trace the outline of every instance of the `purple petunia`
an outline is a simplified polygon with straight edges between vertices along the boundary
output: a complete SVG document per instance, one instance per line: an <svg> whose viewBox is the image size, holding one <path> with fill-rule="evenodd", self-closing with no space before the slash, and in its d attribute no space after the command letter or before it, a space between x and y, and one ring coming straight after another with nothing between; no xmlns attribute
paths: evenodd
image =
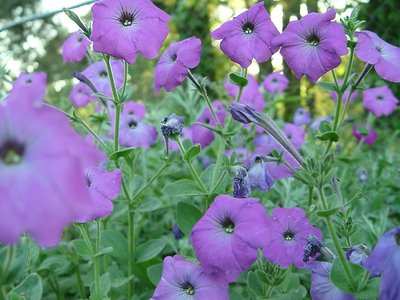
<svg viewBox="0 0 400 300"><path fill-rule="evenodd" d="M121 185L121 172L119 169L109 172L105 170L101 169L97 167L92 167L87 170L86 175L87 186L89 190L91 202L92 209L90 210L89 214L80 219L75 220L82 223L90 221L99 218L103 218L107 216L112 213L113 207L112 200L116 199L120 193Z"/></svg>
<svg viewBox="0 0 400 300"><path fill-rule="evenodd" d="M355 300L355 297L342 291L336 287L330 279L330 275L332 264L328 262L315 261L308 264L306 268L311 271L311 286L310 293L313 300Z"/></svg>
<svg viewBox="0 0 400 300"><path fill-rule="evenodd" d="M377 117L382 116L387 116L391 114L396 107L399 101L393 94L391 90L388 86L384 86L375 88L368 89L363 91L363 103L366 108L377 116Z"/></svg>
<svg viewBox="0 0 400 300"><path fill-rule="evenodd" d="M192 230L190 239L197 257L206 273L223 273L229 282L235 281L240 274L249 268L258 257L257 248L261 248L261 240L259 235L266 227L266 214L264 206L256 199L251 198L237 199L231 196L223 195L215 197L215 200L206 213L197 223Z"/></svg>
<svg viewBox="0 0 400 300"><path fill-rule="evenodd" d="M260 91L256 80L254 76L250 75L246 78L248 79L248 83L243 89L242 94L239 102L248 105L258 111L262 111L265 106L265 101L263 95ZM239 91L239 87L231 83L227 80L224 85L224 86L228 93L228 95L235 99Z"/></svg>
<svg viewBox="0 0 400 300"><path fill-rule="evenodd" d="M233 61L246 68L251 64L253 58L260 63L267 61L278 49L278 47L271 45L271 39L280 33L270 19L270 17L264 6L264 2L260 2L249 9L232 20L225 23L220 27L211 33L212 37L217 40L222 40L220 47L223 52Z"/></svg>
<svg viewBox="0 0 400 300"><path fill-rule="evenodd" d="M312 122L311 115L308 111L303 108L298 108L295 113L293 119L293 121L294 125L298 126L307 125Z"/></svg>
<svg viewBox="0 0 400 300"><path fill-rule="evenodd" d="M284 127L283 131L293 145L297 150L301 148L304 144L305 140L305 132L304 128L290 123L286 123Z"/></svg>
<svg viewBox="0 0 400 300"><path fill-rule="evenodd" d="M349 97L349 95L351 87L348 87L342 96L342 103L346 103ZM334 91L330 91L329 94L331 98L335 101L339 100L338 99L338 96L336 92ZM358 92L357 90L353 92L350 97L350 103L352 103L358 96ZM337 81L340 87L343 83L343 80L339 79Z"/></svg>
<svg viewBox="0 0 400 300"><path fill-rule="evenodd" d="M322 234L320 230L312 226L306 216L304 210L297 208L282 208L278 207L273 209L272 216L267 218L267 224L263 238L263 252L265 257L273 263L278 264L283 268L287 268L293 262L297 268L302 268L306 265L303 260L304 248L307 244L307 239L310 234L316 236L320 241L322 238Z"/></svg>
<svg viewBox="0 0 400 300"><path fill-rule="evenodd" d="M198 266L191 262L187 261L179 255L175 255L174 257L167 257L164 259L162 275L161 279L156 288L151 300L201 300L205 299L214 300L229 300L228 289L228 283L222 278L206 274L205 273L200 266Z"/></svg>
<svg viewBox="0 0 400 300"><path fill-rule="evenodd" d="M249 182L252 189L258 189L263 192L270 190L275 183L275 181L270 175L267 169L266 164L261 156L256 155L251 158L250 165L248 171Z"/></svg>
<svg viewBox="0 0 400 300"><path fill-rule="evenodd" d="M363 126L365 125L357 125L353 126L353 132L352 130L353 136L358 140L362 140L360 139L364 138L363 144L368 144L372 146L375 142L377 137L377 135L376 131L372 128L368 129ZM365 129L367 132L367 134L363 133L360 132L360 129L364 131Z"/></svg>
<svg viewBox="0 0 400 300"><path fill-rule="evenodd" d="M16 99L16 101L38 102L44 101L46 91L47 81L47 74L44 72L38 72L36 73L21 73L15 81L8 97L9 100L14 101L11 99Z"/></svg>
<svg viewBox="0 0 400 300"><path fill-rule="evenodd" d="M84 35L79 32L75 32L70 35L65 41L62 46L62 53L63 61L64 63L69 62L78 62L82 60L85 56L87 52L88 47L91 43Z"/></svg>
<svg viewBox="0 0 400 300"><path fill-rule="evenodd" d="M379 299L386 300L394 300L400 298L400 286L398 283L400 276L400 227L397 227L385 233L378 242L364 265L371 273L373 275L381 275L380 294Z"/></svg>
<svg viewBox="0 0 400 300"><path fill-rule="evenodd" d="M355 54L360 60L372 65L374 65L375 70L379 76L388 81L399 83L400 81L400 48L392 45L386 42L373 32L365 30L364 31L356 32L355 34L358 40L355 50Z"/></svg>
<svg viewBox="0 0 400 300"><path fill-rule="evenodd" d="M94 51L110 55L117 58L123 59L130 64L136 61L137 53L142 54L145 58L153 59L158 56L158 52L169 32L168 23L170 16L153 4L151 0L121 0L117 1L113 0L96 1L92 8L93 21L92 32L90 38L93 42L93 47Z"/></svg>
<svg viewBox="0 0 400 300"><path fill-rule="evenodd" d="M81 74L85 76L94 86L98 92L112 97L112 92L110 82L108 77L108 73L107 68L105 63L101 61L92 64L84 70ZM116 87L118 89L122 87L124 74L124 70L123 63L119 60L111 61L111 67L113 74Z"/></svg>
<svg viewBox="0 0 400 300"><path fill-rule="evenodd" d="M347 44L347 39L342 26L336 22L332 22L336 14L335 10L332 8L325 13L310 13L299 20L290 22L282 34L274 38L272 42L275 46L282 47L280 51L285 61L294 73L296 77L300 79L304 74L313 84L324 74L340 65L341 61L340 57L348 53Z"/></svg>
<svg viewBox="0 0 400 300"><path fill-rule="evenodd" d="M162 87L168 92L173 90L183 82L188 75L190 69L194 68L200 63L201 49L201 40L195 37L190 37L190 38L171 44L161 57L155 68L154 81L155 79L155 92L158 93Z"/></svg>
<svg viewBox="0 0 400 300"><path fill-rule="evenodd" d="M90 197L84 174L86 169L102 161L105 157L96 148L88 143L73 130L66 115L47 105L37 105L27 102L21 101L5 101L0 104L0 243L15 243L23 232L29 233L36 242L45 247L55 246L59 242L64 227L88 214L91 208Z"/></svg>
<svg viewBox="0 0 400 300"><path fill-rule="evenodd" d="M271 93L272 94L278 94L283 93L286 89L289 83L289 81L287 77L283 74L279 72L275 72L270 74L265 78L263 82L263 86L267 92Z"/></svg>
<svg viewBox="0 0 400 300"><path fill-rule="evenodd" d="M80 82L74 86L70 93L69 97L71 101L74 105L76 107L82 107L86 106L89 102L96 102L97 98L94 96L92 96L93 92L85 83L81 82Z"/></svg>

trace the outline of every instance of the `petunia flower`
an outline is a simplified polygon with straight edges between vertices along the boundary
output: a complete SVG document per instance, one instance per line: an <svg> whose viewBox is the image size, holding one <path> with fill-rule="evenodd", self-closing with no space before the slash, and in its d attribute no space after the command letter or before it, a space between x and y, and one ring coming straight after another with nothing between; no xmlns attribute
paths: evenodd
<svg viewBox="0 0 400 300"><path fill-rule="evenodd" d="M129 101L125 102L123 107L122 114L127 115L134 115L140 120L144 119L145 116L147 112L145 105L142 103L140 103L132 101Z"/></svg>
<svg viewBox="0 0 400 300"><path fill-rule="evenodd" d="M263 82L263 86L267 92L271 93L272 94L279 94L283 93L286 89L289 83L289 81L287 77L283 74L279 72L275 72L273 73L272 73L267 76L266 77Z"/></svg>
<svg viewBox="0 0 400 300"><path fill-rule="evenodd" d="M248 74L247 78L249 83L243 88L242 94L239 102L245 104L259 111L263 110L266 104L262 93L260 92L258 84L254 76ZM239 87L231 83L227 80L224 85L224 86L228 93L228 95L235 99L239 91Z"/></svg>
<svg viewBox="0 0 400 300"><path fill-rule="evenodd" d="M269 173L265 163L262 156L256 155L251 158L250 165L248 169L249 182L252 189L258 189L263 192L270 190L275 183L275 181Z"/></svg>
<svg viewBox="0 0 400 300"><path fill-rule="evenodd" d="M91 202L91 209L88 215L75 221L83 223L99 218L103 218L107 216L112 213L113 207L112 200L115 200L118 196L120 192L121 188L121 172L119 169L109 172L100 168L96 167L92 167L87 170L86 175L87 186L89 190Z"/></svg>
<svg viewBox="0 0 400 300"><path fill-rule="evenodd" d="M85 76L93 85L98 92L112 97L112 92L110 82L108 77L108 73L107 68L105 63L101 61L92 64L84 70L81 74ZM124 69L123 64L120 60L111 61L111 68L113 72L114 80L117 89L122 87L124 75Z"/></svg>
<svg viewBox="0 0 400 300"><path fill-rule="evenodd" d="M351 87L349 86L343 94L342 97L342 103L346 103L348 99ZM338 96L336 92L334 91L329 91L329 94L331 98L335 101L339 100L338 99ZM350 103L352 103L358 96L358 90L354 91L350 97ZM341 86L343 84L343 80L341 79L336 80L338 81L339 86Z"/></svg>
<svg viewBox="0 0 400 300"><path fill-rule="evenodd" d="M373 32L365 30L354 33L358 41L355 50L355 55L362 61L374 66L375 70L378 74L381 77L385 80L397 83L400 82L400 48L392 45L386 42Z"/></svg>
<svg viewBox="0 0 400 300"><path fill-rule="evenodd" d="M261 239L259 235L266 227L266 214L264 206L256 199L251 198L239 199L225 195L221 195L216 197L213 203L202 218L195 225L192 230L190 238L192 244L196 255L206 273L220 273L224 275L229 282L235 281L240 274L248 269L256 260L258 256L257 249L261 247Z"/></svg>
<svg viewBox="0 0 400 300"><path fill-rule="evenodd" d="M15 99L19 102L19 100L23 101L32 102L43 102L45 96L47 84L47 74L44 72L38 72L34 73L21 73L14 83L11 91L7 98L12 101Z"/></svg>
<svg viewBox="0 0 400 300"><path fill-rule="evenodd" d="M304 74L311 82L316 83L321 76L340 65L341 61L340 57L348 53L347 44L347 39L342 26L336 22L332 22L336 14L335 10L332 8L325 13L310 13L299 20L290 22L282 34L273 39L272 44L278 47L282 47L280 51L285 61L294 73L296 77L300 79Z"/></svg>
<svg viewBox="0 0 400 300"><path fill-rule="evenodd" d="M368 258L370 253L370 249L366 246L362 244L358 244L358 245L353 246L346 251L346 256L347 260L354 264L358 264L363 266Z"/></svg>
<svg viewBox="0 0 400 300"><path fill-rule="evenodd" d="M330 279L330 275L332 264L328 262L315 261L308 264L306 268L311 271L311 286L310 293L313 300L355 300L355 297L350 294L344 292L337 288Z"/></svg>
<svg viewBox="0 0 400 300"><path fill-rule="evenodd" d="M307 239L309 235L313 235L320 240L322 239L322 234L320 230L312 226L306 216L304 210L297 208L282 208L278 207L273 209L272 216L267 218L267 224L263 238L263 252L265 257L274 264L278 264L283 268L287 268L292 262L297 268L302 268L306 265L303 260L304 252L304 248L307 244Z"/></svg>
<svg viewBox="0 0 400 300"><path fill-rule="evenodd" d="M353 128L353 132L352 130L353 135L357 140L361 140L364 136L364 139L363 144L368 144L372 146L375 142L377 137L377 134L374 128L372 128L368 129L363 126L365 125L354 125ZM362 128L367 131L367 134L363 133L360 132L360 127L362 130Z"/></svg>
<svg viewBox="0 0 400 300"><path fill-rule="evenodd" d="M119 138L119 142L121 146L130 147L140 147L144 149L148 149L156 142L158 134L156 128L152 126L141 121L139 117L135 115L122 114L120 120ZM115 132L112 130L112 134ZM113 127L115 126L113 123Z"/></svg>
<svg viewBox="0 0 400 300"><path fill-rule="evenodd" d="M293 124L297 126L308 125L310 122L311 124L311 115L308 111L303 108L298 108L295 113L293 119Z"/></svg>
<svg viewBox="0 0 400 300"><path fill-rule="evenodd" d="M270 17L264 6L264 2L260 2L230 21L226 22L220 27L211 33L212 37L217 40L222 40L220 47L223 52L233 61L246 68L250 65L253 59L260 63L267 61L279 48L271 44L271 39L280 33L270 19Z"/></svg>
<svg viewBox="0 0 400 300"><path fill-rule="evenodd" d="M84 35L79 32L75 32L70 35L64 42L62 46L62 53L63 61L64 63L71 62L73 62L72 63L81 61L85 56L87 52L88 48L88 47L91 43Z"/></svg>
<svg viewBox="0 0 400 300"><path fill-rule="evenodd" d="M393 94L391 90L388 86L384 86L375 88L368 89L363 91L363 103L366 108L377 116L377 117L390 115L396 107L399 101Z"/></svg>
<svg viewBox="0 0 400 300"><path fill-rule="evenodd" d="M71 101L74 105L76 107L82 107L86 106L89 102L96 102L97 100L96 96L92 96L93 92L85 83L81 82L80 82L74 86L71 91L69 97Z"/></svg>
<svg viewBox="0 0 400 300"><path fill-rule="evenodd" d="M379 299L386 300L400 299L400 286L397 281L400 277L400 227L396 227L384 234L380 239L369 257L364 264L365 268L369 270L372 275L381 275L380 294Z"/></svg>
<svg viewBox="0 0 400 300"><path fill-rule="evenodd" d="M155 92L157 95L162 87L168 92L173 90L183 82L188 75L190 69L195 68L200 63L201 49L201 40L195 37L191 37L184 40L171 44L162 55L155 68L154 81L155 79Z"/></svg>
<svg viewBox="0 0 400 300"><path fill-rule="evenodd" d="M298 150L304 145L305 139L305 132L304 128L290 123L286 123L284 127L283 131L294 147Z"/></svg>
<svg viewBox="0 0 400 300"><path fill-rule="evenodd" d="M151 0L121 0L117 1L113 0L96 1L92 8L93 21L92 32L90 38L93 42L93 47L94 51L110 55L117 58L123 59L130 64L136 61L137 53L142 54L145 58L153 59L158 56L158 52L169 32L168 23L170 16L153 4Z"/></svg>
<svg viewBox="0 0 400 300"><path fill-rule="evenodd" d="M0 104L0 243L15 243L23 232L30 234L35 241L42 246L49 247L57 245L61 237L64 228L76 220L86 215L91 208L90 197L84 174L84 170L104 160L103 154L76 133L70 125L67 116L47 105L38 105L22 101L5 101Z"/></svg>
<svg viewBox="0 0 400 300"><path fill-rule="evenodd" d="M226 281L218 277L205 274L201 267L194 264L194 263L187 261L179 255L176 255L172 257L169 256L164 259L162 277L155 290L151 300L201 300L205 299L214 300L229 300L228 289L228 285Z"/></svg>

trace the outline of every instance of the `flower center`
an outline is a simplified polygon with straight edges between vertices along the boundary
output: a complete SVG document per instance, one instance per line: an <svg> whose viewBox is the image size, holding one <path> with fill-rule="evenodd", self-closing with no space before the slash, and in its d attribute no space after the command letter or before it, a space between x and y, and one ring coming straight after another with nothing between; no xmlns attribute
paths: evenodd
<svg viewBox="0 0 400 300"><path fill-rule="evenodd" d="M25 80L25 83L29 84L32 83L32 80L29 78Z"/></svg>
<svg viewBox="0 0 400 300"><path fill-rule="evenodd" d="M379 101L385 100L383 99L385 98L381 95L379 95L375 98Z"/></svg>
<svg viewBox="0 0 400 300"><path fill-rule="evenodd" d="M295 234L291 231L289 230L285 232L284 231L283 236L286 241L290 241L294 238Z"/></svg>
<svg viewBox="0 0 400 300"><path fill-rule="evenodd" d="M272 82L277 83L278 81L278 79L277 78L273 78L272 81Z"/></svg>
<svg viewBox="0 0 400 300"><path fill-rule="evenodd" d="M250 22L247 22L243 24L242 29L245 34L252 34L255 28L255 25L254 24Z"/></svg>
<svg viewBox="0 0 400 300"><path fill-rule="evenodd" d="M0 146L0 160L1 160L7 165L16 165L20 163L23 157L25 151L25 147L21 143L11 140L7 140L4 144Z"/></svg>
<svg viewBox="0 0 400 300"><path fill-rule="evenodd" d="M226 233L232 234L234 231L235 225L233 221L228 217L226 217L221 223L221 224L224 229Z"/></svg>
<svg viewBox="0 0 400 300"><path fill-rule="evenodd" d="M374 48L380 53L384 52L383 51L383 47L379 45L378 45Z"/></svg>
<svg viewBox="0 0 400 300"><path fill-rule="evenodd" d="M188 282L187 282L182 285L182 288L183 290L186 294L190 295L194 295L195 293L195 287L194 289L193 285Z"/></svg>
<svg viewBox="0 0 400 300"><path fill-rule="evenodd" d="M137 14L137 12L131 12L129 11L125 8L121 8L119 18L118 16L118 21L124 26L126 27L131 26L134 22L136 18Z"/></svg>
<svg viewBox="0 0 400 300"><path fill-rule="evenodd" d="M177 54L175 53L174 53L170 55L170 60L173 62L175 62L177 58Z"/></svg>
<svg viewBox="0 0 400 300"><path fill-rule="evenodd" d="M128 124L129 128L135 128L137 126L137 122L135 120L131 120Z"/></svg>
<svg viewBox="0 0 400 300"><path fill-rule="evenodd" d="M317 46L320 42L321 41L318 35L314 32L313 32L308 36L306 38L307 42L313 46Z"/></svg>
<svg viewBox="0 0 400 300"><path fill-rule="evenodd" d="M100 75L100 77L104 78L108 76L108 73L107 72L103 70L104 71L101 71L99 75Z"/></svg>
<svg viewBox="0 0 400 300"><path fill-rule="evenodd" d="M400 232L399 232L395 234L395 238L397 245L399 245L400 247Z"/></svg>

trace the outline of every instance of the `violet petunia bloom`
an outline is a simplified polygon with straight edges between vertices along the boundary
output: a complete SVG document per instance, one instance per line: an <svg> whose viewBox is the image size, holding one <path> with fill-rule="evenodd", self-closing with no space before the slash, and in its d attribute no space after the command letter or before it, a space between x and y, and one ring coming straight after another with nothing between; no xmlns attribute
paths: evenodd
<svg viewBox="0 0 400 300"><path fill-rule="evenodd" d="M304 128L290 123L286 123L284 127L283 131L295 148L295 149L299 150L304 144L305 140L305 132Z"/></svg>
<svg viewBox="0 0 400 300"><path fill-rule="evenodd" d="M124 103L122 114L127 115L134 115L136 116L138 120L143 120L147 112L145 105L142 103L140 103L132 101L128 101Z"/></svg>
<svg viewBox="0 0 400 300"><path fill-rule="evenodd" d="M355 264L361 265L363 266L368 258L370 253L370 249L366 246L362 244L358 244L358 245L353 246L346 251L346 259L352 263Z"/></svg>
<svg viewBox="0 0 400 300"><path fill-rule="evenodd" d="M303 209L297 208L282 208L278 207L273 209L272 216L267 218L267 224L263 238L263 252L265 257L271 262L279 265L283 268L287 268L292 262L297 268L302 268L306 265L303 260L304 254L304 247L308 244L307 239L309 235L313 235L320 240L322 239L322 235L321 231L310 224Z"/></svg>
<svg viewBox="0 0 400 300"><path fill-rule="evenodd" d="M383 86L381 87L367 89L363 91L363 103L366 108L377 116L377 117L390 115L396 107L399 101L393 94L391 90L388 86Z"/></svg>
<svg viewBox="0 0 400 300"><path fill-rule="evenodd" d="M250 65L254 58L259 64L266 61L280 48L271 44L271 40L279 34L279 32L271 20L269 15L264 6L264 2L260 2L230 21L226 22L220 27L211 33L212 37L217 40L222 40L220 47L223 52L233 61L246 68Z"/></svg>
<svg viewBox="0 0 400 300"><path fill-rule="evenodd" d="M263 82L263 86L267 92L271 93L272 94L279 94L283 93L286 89L289 83L289 81L287 77L283 74L279 72L275 72L273 73L272 73L267 76L266 77Z"/></svg>
<svg viewBox="0 0 400 300"><path fill-rule="evenodd" d="M94 51L110 55L117 58L123 59L130 64L136 61L137 53L142 54L145 58L153 59L158 56L158 52L169 32L168 23L170 16L153 4L151 0L121 0L117 1L113 0L102 0L96 2L92 7L93 22L92 31L90 38L93 42L93 47Z"/></svg>
<svg viewBox="0 0 400 300"><path fill-rule="evenodd" d="M251 158L250 165L248 169L249 182L252 189L258 189L263 192L270 190L275 183L275 180L272 178L267 169L266 164L261 156L256 155Z"/></svg>
<svg viewBox="0 0 400 300"><path fill-rule="evenodd" d="M63 61L64 63L71 62L73 62L72 63L81 61L85 56L87 52L88 48L88 46L92 43L86 38L87 37L79 32L75 32L70 35L65 41L62 46L62 53Z"/></svg>
<svg viewBox="0 0 400 300"><path fill-rule="evenodd" d="M228 287L228 283L222 278L206 274L200 266L198 266L191 262L186 260L178 255L171 257L169 256L164 259L162 277L155 290L151 300L201 300L205 299L214 300L229 300Z"/></svg>
<svg viewBox="0 0 400 300"><path fill-rule="evenodd" d="M16 99L16 101L38 102L43 102L45 96L47 84L47 74L44 72L38 72L36 73L21 73L15 81L8 97L9 101L15 101L11 99Z"/></svg>
<svg viewBox="0 0 400 300"><path fill-rule="evenodd" d="M298 79L305 75L311 82L316 83L321 76L340 65L341 61L340 57L348 53L347 44L347 39L343 27L339 24L332 21L336 14L335 10L332 8L325 13L310 13L299 20L290 22L282 34L274 38L272 42L274 46L282 47L280 51L285 61Z"/></svg>
<svg viewBox="0 0 400 300"><path fill-rule="evenodd" d="M313 300L355 300L356 298L350 294L344 292L337 288L330 279L330 275L332 264L328 262L315 261L308 264L306 268L311 271L311 286L310 293Z"/></svg>
<svg viewBox="0 0 400 300"><path fill-rule="evenodd" d="M162 87L168 92L173 90L185 80L189 73L189 69L195 68L200 63L201 49L201 40L195 37L191 37L184 40L171 44L161 57L155 68L154 81L155 79L155 92L157 95Z"/></svg>
<svg viewBox="0 0 400 300"><path fill-rule="evenodd" d="M375 142L377 137L377 134L374 128L369 128L371 129L364 128L364 125L357 125L353 126L353 132L352 130L353 135L356 139L360 141L363 137L364 139L363 144L368 144L372 146ZM360 132L360 128L367 130L368 134L362 133Z"/></svg>
<svg viewBox="0 0 400 300"><path fill-rule="evenodd" d="M92 64L84 70L81 74L85 76L93 85L98 92L104 94L108 96L112 96L112 92L111 87L108 76L108 73L106 65L103 61L99 61ZM111 61L111 67L113 74L116 87L118 89L122 87L124 75L124 67L122 61L118 60L113 60L115 61Z"/></svg>
<svg viewBox="0 0 400 300"><path fill-rule="evenodd" d="M80 82L74 86L70 93L69 97L71 101L75 107L82 107L86 106L89 102L96 102L97 98L94 96L92 96L93 92L85 83L81 82Z"/></svg>
<svg viewBox="0 0 400 300"><path fill-rule="evenodd" d="M116 199L120 193L121 187L121 172L119 169L109 172L105 170L101 169L97 167L92 167L87 170L86 174L87 186L89 190L92 208L88 215L75 221L83 223L99 218L104 218L112 213L113 207L112 200Z"/></svg>
<svg viewBox="0 0 400 300"><path fill-rule="evenodd" d="M64 227L87 214L91 208L90 197L84 173L86 169L103 161L104 155L75 132L69 123L68 117L53 107L21 101L5 101L0 104L0 243L10 244L15 243L23 232L30 234L35 241L42 246L49 247L57 245L60 240Z"/></svg>
<svg viewBox="0 0 400 300"><path fill-rule="evenodd" d="M258 84L254 76L248 74L247 78L249 83L243 88L242 94L239 102L248 105L258 111L262 111L266 104L262 93L260 92ZM231 83L227 80L224 85L224 86L228 93L228 95L235 99L239 91L239 87Z"/></svg>
<svg viewBox="0 0 400 300"><path fill-rule="evenodd" d="M378 242L371 254L364 264L365 268L369 270L372 275L381 275L380 294L379 299L386 300L394 300L400 298L400 286L398 283L400 276L400 227L397 227L385 233Z"/></svg>
<svg viewBox="0 0 400 300"><path fill-rule="evenodd" d="M351 87L349 86L343 94L342 97L342 103L346 103L349 97L349 95ZM339 100L338 99L338 96L336 92L334 91L329 91L329 94L331 98L335 101ZM358 96L358 92L357 90L353 92L350 97L350 103L352 103ZM341 86L343 84L343 80L341 79L336 80L338 81L339 86Z"/></svg>
<svg viewBox="0 0 400 300"><path fill-rule="evenodd" d="M229 282L235 281L240 274L248 269L256 260L258 256L257 249L262 247L261 240L259 234L267 227L266 220L266 214L264 206L257 199L251 198L239 199L226 195L221 195L216 197L213 203L202 218L195 225L192 230L190 238L192 244L196 255L206 273L211 274L215 273L224 275Z"/></svg>
<svg viewBox="0 0 400 300"><path fill-rule="evenodd" d="M303 108L298 108L295 113L293 119L293 121L294 125L298 126L307 125L312 122L311 115L308 111Z"/></svg>
<svg viewBox="0 0 400 300"><path fill-rule="evenodd" d="M375 70L379 76L385 80L397 83L400 82L400 48L392 45L386 42L373 32L365 30L354 33L358 41L355 50L355 54L360 60L369 64L374 65Z"/></svg>
<svg viewBox="0 0 400 300"><path fill-rule="evenodd" d="M120 124L119 141L121 146L128 147L139 147L144 149L148 149L156 142L158 134L156 128L150 125L143 122L135 115L130 115L122 114L120 120Z"/></svg>

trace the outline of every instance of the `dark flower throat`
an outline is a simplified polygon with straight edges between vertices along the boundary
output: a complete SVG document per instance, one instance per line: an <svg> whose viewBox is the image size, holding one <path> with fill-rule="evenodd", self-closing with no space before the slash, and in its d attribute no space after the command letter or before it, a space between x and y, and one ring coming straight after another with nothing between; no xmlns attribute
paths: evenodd
<svg viewBox="0 0 400 300"><path fill-rule="evenodd" d="M15 165L20 163L25 152L25 146L22 144L16 141L12 140L7 140L1 145L0 146L0 160L1 160L7 165Z"/></svg>

